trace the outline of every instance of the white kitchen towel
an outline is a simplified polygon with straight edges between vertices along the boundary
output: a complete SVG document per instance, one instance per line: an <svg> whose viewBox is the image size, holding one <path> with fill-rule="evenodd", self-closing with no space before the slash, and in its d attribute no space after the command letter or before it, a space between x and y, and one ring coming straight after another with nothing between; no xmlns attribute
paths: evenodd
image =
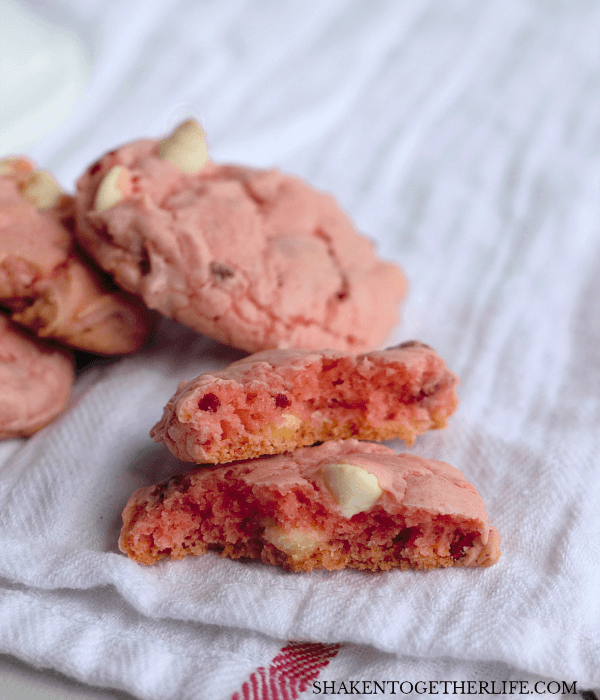
<svg viewBox="0 0 600 700"><path fill-rule="evenodd" d="M419 437L410 451L457 465L478 488L503 539L501 561L489 570L366 573L351 571L292 574L257 563L224 560L215 555L143 567L126 559L116 548L122 509L132 490L187 469L147 435L179 381L243 356L164 319L149 347L129 358L99 361L81 370L67 413L31 439L0 445L0 572L4 602L1 649L35 663L55 667L88 682L124 688L143 698L230 698L258 667L267 668L290 639L343 646L325 669L337 678L377 678L377 669L440 677L542 678L600 687L600 475L600 357L600 6L593 0L562 2L472 0L411 2L343 0L273 3L266 0L86 2L29 3L81 36L90 54L88 89L62 124L37 142L29 154L70 188L84 168L106 150L131 138L161 134L191 113L204 122L213 158L283 168L334 194L383 255L401 264L412 283L402 323L390 341L416 337L435 347L461 379L461 405L446 430Z"/></svg>
<svg viewBox="0 0 600 700"><path fill-rule="evenodd" d="M576 681L544 677L494 662L478 662L445 658L396 656L363 646L298 642L285 643L257 633L214 626L148 618L131 609L120 596L107 587L91 592L20 590L7 586L0 595L0 611L4 623L0 630L0 652L6 650L37 666L49 666L89 684L126 691L150 700L299 700L322 695L344 695L416 698L431 694L453 697L494 692L521 698L536 695L571 698L583 688Z"/></svg>

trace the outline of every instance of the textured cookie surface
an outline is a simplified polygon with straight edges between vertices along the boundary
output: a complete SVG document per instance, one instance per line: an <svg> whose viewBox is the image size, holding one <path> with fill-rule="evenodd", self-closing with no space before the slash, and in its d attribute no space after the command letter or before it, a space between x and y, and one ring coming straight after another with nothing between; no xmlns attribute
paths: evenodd
<svg viewBox="0 0 600 700"><path fill-rule="evenodd" d="M299 350L274 350L257 353L232 364L221 371L202 375L189 382L183 382L165 408L161 419L150 433L155 440L164 442L179 459L192 462L219 463L281 452L324 440L354 438L380 441L398 437L411 444L417 435L431 429L444 427L447 419L457 406L456 386L459 381L433 349L416 341L410 341L394 348L358 355L330 350L317 353Z"/></svg>
<svg viewBox="0 0 600 700"><path fill-rule="evenodd" d="M204 467L134 493L125 507L119 548L134 560L148 565L165 557L181 558L189 554L202 555L211 549L231 558L248 557L294 570L357 568L370 570L401 569L426 569L455 566L492 566L500 556L498 531L489 526L484 504L476 490L458 470L447 464L406 454L397 455L385 446L351 440L331 442L285 454L212 467Z"/></svg>
<svg viewBox="0 0 600 700"><path fill-rule="evenodd" d="M101 354L131 353L142 344L148 332L147 313L139 302L120 292L109 290L106 283L75 250L71 231L73 200L62 193L49 175L33 169L33 165L23 159L9 159L0 170L0 305L10 312L12 320L34 331L39 337L56 339L73 347Z"/></svg>
<svg viewBox="0 0 600 700"><path fill-rule="evenodd" d="M0 439L30 435L46 425L63 411L70 395L74 374L72 361L69 352L45 344L32 338L13 325L4 315L0 314Z"/></svg>
<svg viewBox="0 0 600 700"><path fill-rule="evenodd" d="M142 140L122 147L104 156L79 179L76 203L79 239L88 251L122 288L141 295L147 305L218 341L252 352L272 348L299 347L309 349L328 347L357 351L379 348L398 319L398 307L407 283L397 266L378 260L368 239L358 234L331 196L316 191L298 179L273 170L268 171L204 162L196 171L186 172L165 156L164 141Z"/></svg>

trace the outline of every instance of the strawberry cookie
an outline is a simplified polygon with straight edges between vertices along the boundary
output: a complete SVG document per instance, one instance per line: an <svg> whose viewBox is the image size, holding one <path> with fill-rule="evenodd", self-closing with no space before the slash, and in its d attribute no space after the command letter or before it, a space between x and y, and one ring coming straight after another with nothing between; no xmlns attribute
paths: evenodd
<svg viewBox="0 0 600 700"><path fill-rule="evenodd" d="M73 218L73 199L63 193L50 174L35 169L31 162L22 158L8 158L0 161L0 305L10 312L12 320L32 330L41 338L51 338L76 348L99 354L116 354L133 352L141 346L148 333L147 312L138 301L109 287L106 280L87 263L74 247L72 234Z"/></svg>
<svg viewBox="0 0 600 700"><path fill-rule="evenodd" d="M125 506L119 548L135 561L148 565L166 557L175 559L214 551L231 558L248 557L296 571L353 568L371 570L404 569L429 569L441 567L489 567L498 561L500 538L496 528L490 527L482 497L458 470L445 463L406 454L397 455L385 446L349 440L330 442L291 453L196 470L134 493Z"/></svg>
<svg viewBox="0 0 600 700"><path fill-rule="evenodd" d="M432 348L416 341L409 341L395 347L359 355L338 351L274 350L257 353L234 363L221 371L204 374L189 382L182 382L164 410L163 417L151 431L154 440L164 442L176 457L188 462L219 463L277 453L326 440L352 438L381 441L393 438L403 438L410 446L417 435L435 428L442 428L457 406L456 386L459 380Z"/></svg>
<svg viewBox="0 0 600 700"><path fill-rule="evenodd" d="M380 347L398 320L398 307L407 287L399 267L376 258L371 241L359 234L331 196L314 190L301 180L274 170L265 171L232 165L218 165L208 159L203 129L194 121L189 119L163 140L140 140L111 151L88 169L78 182L76 199L77 235L82 245L124 290L140 295L148 306L218 341L251 352L274 348L298 347L308 349L328 347L355 352Z"/></svg>
<svg viewBox="0 0 600 700"><path fill-rule="evenodd" d="M49 423L63 411L69 398L74 376L74 369L70 354L66 351L43 343L27 335L11 323L6 316L0 314L0 439L29 436Z"/></svg>

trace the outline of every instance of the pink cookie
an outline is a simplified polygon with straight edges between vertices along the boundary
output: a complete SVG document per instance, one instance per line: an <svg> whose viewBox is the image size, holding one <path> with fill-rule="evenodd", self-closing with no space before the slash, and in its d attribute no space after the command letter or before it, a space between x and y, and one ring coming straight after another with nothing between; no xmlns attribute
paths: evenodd
<svg viewBox="0 0 600 700"><path fill-rule="evenodd" d="M73 364L70 355L67 351L50 346L34 339L12 325L4 315L0 314L0 439L29 436L49 423L63 411L69 398L74 376Z"/></svg>
<svg viewBox="0 0 600 700"><path fill-rule="evenodd" d="M417 435L434 428L442 428L459 403L456 394L457 378L433 349L416 341L410 341L395 347L356 356L345 352L329 350L318 353L299 350L273 350L255 354L234 363L222 371L202 375L189 382L182 382L164 410L163 417L151 431L153 438L166 444L176 457L185 461L216 463L276 453L331 439L357 438L380 441L400 437L411 445Z"/></svg>
<svg viewBox="0 0 600 700"><path fill-rule="evenodd" d="M443 462L428 460L409 454L398 455L385 446L348 440L299 449L292 453L216 467L205 467L133 493L124 510L119 548L134 560L149 565L165 557L177 559L190 554L203 556L210 549L232 558L248 557L296 571L353 568L373 570L492 566L500 556L498 531L489 526L484 503L474 487L466 481L460 471Z"/></svg>
<svg viewBox="0 0 600 700"><path fill-rule="evenodd" d="M80 349L101 354L129 353L140 347L148 333L147 311L135 300L108 287L107 283L74 248L71 229L73 224L73 199L64 194L50 175L34 169L29 161L19 158L0 160L0 305L11 312L12 320L32 330L41 338L51 338Z"/></svg>
<svg viewBox="0 0 600 700"><path fill-rule="evenodd" d="M190 119L165 140L139 140L110 152L89 168L79 181L76 202L79 241L122 288L142 296L147 305L214 339L251 352L272 348L300 347L310 349L327 347L356 351L380 347L398 319L398 306L407 286L399 267L376 258L371 241L359 234L331 196L314 190L302 181L274 170L262 171L230 165L218 165L207 160L202 128Z"/></svg>

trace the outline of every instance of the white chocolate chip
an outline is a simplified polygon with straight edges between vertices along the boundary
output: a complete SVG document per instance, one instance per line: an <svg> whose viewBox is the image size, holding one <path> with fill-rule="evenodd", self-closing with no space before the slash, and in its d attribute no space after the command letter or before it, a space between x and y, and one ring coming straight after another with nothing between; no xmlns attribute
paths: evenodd
<svg viewBox="0 0 600 700"><path fill-rule="evenodd" d="M198 171L208 162L208 155L204 131L198 122L189 118L176 128L171 135L161 140L159 148L159 157L169 161L185 173L193 173Z"/></svg>
<svg viewBox="0 0 600 700"><path fill-rule="evenodd" d="M310 555L316 550L319 545L319 540L312 535L304 531L295 529L287 530L279 526L275 525L266 527L263 534L263 538L292 558L296 558Z"/></svg>
<svg viewBox="0 0 600 700"><path fill-rule="evenodd" d="M320 471L327 487L335 500L340 506L345 517L349 518L356 514L367 510L373 506L382 494L382 490L375 475L360 467L348 464L338 463L334 463L323 466Z"/></svg>
<svg viewBox="0 0 600 700"><path fill-rule="evenodd" d="M94 208L96 212L102 212L111 208L118 204L128 192L130 187L131 175L128 169L123 166L117 165L109 170L102 180L97 191L94 204Z"/></svg>
<svg viewBox="0 0 600 700"><path fill-rule="evenodd" d="M38 209L48 209L54 206L64 193L51 175L44 171L34 171L21 186L21 195Z"/></svg>
<svg viewBox="0 0 600 700"><path fill-rule="evenodd" d="M300 418L294 414L290 413L284 413L282 416L284 420L281 424L274 426L271 431L271 436L276 439L281 440L287 440L293 438L297 432L302 422Z"/></svg>

